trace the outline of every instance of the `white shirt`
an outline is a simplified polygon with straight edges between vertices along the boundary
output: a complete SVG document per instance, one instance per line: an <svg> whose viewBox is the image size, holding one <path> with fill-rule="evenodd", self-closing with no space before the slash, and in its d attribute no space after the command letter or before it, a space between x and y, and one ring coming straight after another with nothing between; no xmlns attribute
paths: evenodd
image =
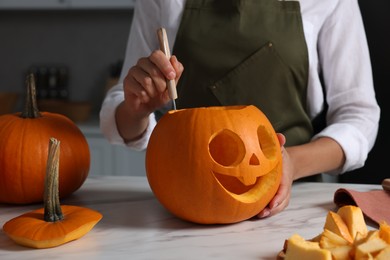
<svg viewBox="0 0 390 260"><path fill-rule="evenodd" d="M300 0L301 10L305 36L309 57L309 76L307 92L307 109L309 116L313 118L320 113L324 105L324 98L319 73L322 72L326 91L326 97L329 107L327 115L327 127L313 138L325 136L332 138L339 143L344 151L346 158L344 166L333 173L343 173L363 166L368 154L375 142L377 134L380 113L380 109L375 98L369 52L361 15L357 0ZM106 138L113 144L125 145L137 150L145 149L156 121L152 113L149 118L149 126L142 138L136 141L125 144L118 132L115 121L115 109L124 99L123 87L122 83L130 67L136 64L138 58L149 56L152 51L159 48L156 33L157 28L162 27L166 28L172 49L186 0L144 0L136 2L135 10L127 47L122 73L118 84L107 93L100 112L100 123L101 129Z"/></svg>

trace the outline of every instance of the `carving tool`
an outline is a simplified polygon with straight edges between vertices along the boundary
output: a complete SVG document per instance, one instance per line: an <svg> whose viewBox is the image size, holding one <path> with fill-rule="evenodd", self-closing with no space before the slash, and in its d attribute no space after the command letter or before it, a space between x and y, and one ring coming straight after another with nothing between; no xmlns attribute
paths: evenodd
<svg viewBox="0 0 390 260"><path fill-rule="evenodd" d="M382 181L382 185L383 189L389 191L390 193L390 178L387 178Z"/></svg>
<svg viewBox="0 0 390 260"><path fill-rule="evenodd" d="M168 40L165 28L159 28L157 31L158 38L160 47L160 50L162 50L169 60L171 56L170 51ZM175 100L178 96L177 97L176 85L175 80L167 80L167 82L168 94L172 101L173 105L173 109L176 110L176 104Z"/></svg>

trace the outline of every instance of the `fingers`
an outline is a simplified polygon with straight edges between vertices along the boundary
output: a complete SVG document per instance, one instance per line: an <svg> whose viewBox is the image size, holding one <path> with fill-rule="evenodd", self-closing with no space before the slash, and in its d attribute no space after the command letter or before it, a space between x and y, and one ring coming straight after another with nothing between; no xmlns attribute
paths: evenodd
<svg viewBox="0 0 390 260"><path fill-rule="evenodd" d="M127 76L124 80L124 86L125 96L128 97L132 95L133 99L137 99L137 102L145 103L149 101L149 99L150 99L148 95L145 87L134 78L138 76ZM130 69L133 70L137 70L134 68Z"/></svg>
<svg viewBox="0 0 390 260"><path fill-rule="evenodd" d="M149 57L149 59L158 70L164 75L165 79L172 80L176 79L176 72L170 61L161 50L155 50Z"/></svg>
<svg viewBox="0 0 390 260"><path fill-rule="evenodd" d="M283 172L281 181L280 185L276 194L273 198L269 203L266 208L261 211L257 216L261 218L272 216L280 212L285 209L288 205L290 200L291 195L291 191L293 180L293 174L292 165L287 152L283 145L285 144L285 137L281 134L277 134L282 149L283 159Z"/></svg>
<svg viewBox="0 0 390 260"><path fill-rule="evenodd" d="M164 76L159 69L146 58L143 58L138 61L137 65L131 68L130 71L132 78L136 81L135 83L139 85L142 89L141 90L145 91L150 97L154 97L165 90L166 86L166 80Z"/></svg>
<svg viewBox="0 0 390 260"><path fill-rule="evenodd" d="M284 146L286 142L286 137L281 133L277 133L277 137L279 141L280 145L280 146Z"/></svg>
<svg viewBox="0 0 390 260"><path fill-rule="evenodd" d="M262 210L257 216L260 218L263 218L272 216L280 212L286 208L288 206L290 198L290 188L288 187L284 187L281 185L277 193L267 206L267 207Z"/></svg>
<svg viewBox="0 0 390 260"><path fill-rule="evenodd" d="M182 64L178 61L176 56L173 55L170 60L172 65L174 68L176 72L176 83L180 78L181 77L183 70L184 72L184 68Z"/></svg>
<svg viewBox="0 0 390 260"><path fill-rule="evenodd" d="M156 49L150 56L139 59L136 65L129 69L129 71L124 81L124 87L125 95L132 98L135 103L135 98L142 103L148 103L153 101L156 107L168 102L166 91L167 86L166 83L167 79L178 79L180 76L183 69L181 63L177 61L176 57L172 58L172 61L168 60L164 53ZM177 69L178 73L175 73Z"/></svg>

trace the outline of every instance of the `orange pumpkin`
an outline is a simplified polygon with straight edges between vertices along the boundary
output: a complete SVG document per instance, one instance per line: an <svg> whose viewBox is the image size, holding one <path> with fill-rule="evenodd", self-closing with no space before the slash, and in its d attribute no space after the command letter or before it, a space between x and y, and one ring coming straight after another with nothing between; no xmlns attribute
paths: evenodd
<svg viewBox="0 0 390 260"><path fill-rule="evenodd" d="M61 164L60 169L61 175L59 180L60 192L60 197L65 197L78 189L83 183L88 175L90 164L90 153L88 144L85 137L73 121L62 115L53 113L45 112L40 113L37 108L34 77L30 75L27 81L27 90L25 110L21 113L0 115L0 203L25 204L37 202L41 202L43 197L45 172L48 153L47 141L50 137L54 137L63 142L61 157Z"/></svg>
<svg viewBox="0 0 390 260"><path fill-rule="evenodd" d="M151 136L146 153L146 169L148 181L153 192L160 202L173 214L183 219L193 222L206 224L227 223L233 223L249 219L264 209L276 193L280 183L282 171L282 159L280 145L276 134L271 124L265 115L254 106L217 107L198 108L170 111L160 119Z"/></svg>

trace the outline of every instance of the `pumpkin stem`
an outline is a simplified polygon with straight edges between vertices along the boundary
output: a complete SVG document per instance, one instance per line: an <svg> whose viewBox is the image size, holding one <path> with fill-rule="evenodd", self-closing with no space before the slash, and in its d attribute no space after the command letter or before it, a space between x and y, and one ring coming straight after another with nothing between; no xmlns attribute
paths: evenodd
<svg viewBox="0 0 390 260"><path fill-rule="evenodd" d="M27 88L26 95L24 109L20 116L23 118L36 118L41 117L41 115L38 109L37 101L36 97L36 93L35 78L33 73L31 73L27 76L26 81L26 90Z"/></svg>
<svg viewBox="0 0 390 260"><path fill-rule="evenodd" d="M59 165L60 145L60 141L54 138L50 138L49 145L48 158L46 170L45 184L44 205L44 220L47 222L54 222L62 220L64 217L61 209L59 197L59 190L58 186L59 180Z"/></svg>

